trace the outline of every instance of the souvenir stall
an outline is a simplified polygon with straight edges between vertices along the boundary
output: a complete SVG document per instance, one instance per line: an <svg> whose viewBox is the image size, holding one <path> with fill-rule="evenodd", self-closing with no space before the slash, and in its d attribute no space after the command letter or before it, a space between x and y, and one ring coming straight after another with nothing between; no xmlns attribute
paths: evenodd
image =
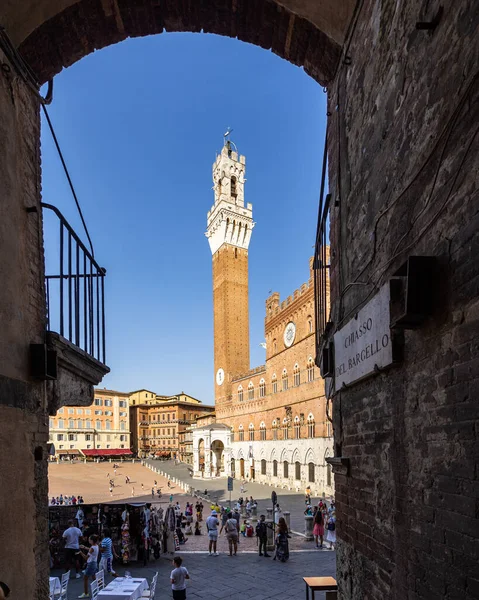
<svg viewBox="0 0 479 600"><path fill-rule="evenodd" d="M161 552L174 551L174 542L173 538L174 530L168 529L163 509L146 503L129 503L115 504L106 504L60 505L49 507L49 520L51 567L58 567L64 565L64 542L62 537L63 533L68 527L68 521L72 520L82 531L84 536L81 542L87 546L89 536L95 533L101 535L103 528L108 528L111 533L111 537L115 551L124 565L142 559L145 565L150 558L150 551L155 548L155 558Z"/></svg>

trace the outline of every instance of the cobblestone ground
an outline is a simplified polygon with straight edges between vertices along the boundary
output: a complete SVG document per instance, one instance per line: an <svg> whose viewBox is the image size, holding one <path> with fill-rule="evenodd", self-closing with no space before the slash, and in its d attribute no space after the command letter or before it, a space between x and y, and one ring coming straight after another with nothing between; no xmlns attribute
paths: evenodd
<svg viewBox="0 0 479 600"><path fill-rule="evenodd" d="M228 557L226 537L220 536L218 543L219 557L209 556L207 552L207 536L190 536L178 554L183 556L185 566L190 570L191 580L187 594L189 600L195 599L264 600L276 598L283 600L296 600L305 597L303 576L335 576L335 551L315 550L313 542L307 542L303 536L293 534L290 540L290 560L283 564L257 555L257 543L255 538L240 538L238 557ZM78 463L51 464L49 468L49 495L82 495L86 503L107 502L152 501L151 491L155 478L164 493L160 503L164 508L170 499L167 480L138 463L120 463L116 478L110 463ZM117 570L122 576L127 568L133 576L143 576L150 580L155 572L159 571L159 583L156 596L160 600L172 597L168 581L172 559L164 556L145 567L133 562L129 567L117 566ZM204 481L191 479L186 466L154 461L155 466L171 475L188 482L196 489L208 488L209 496L225 504L229 498L225 480ZM292 530L303 530L304 495L284 490L277 490L279 502L283 510L291 510ZM272 488L254 483L246 485L245 495L253 495L259 502L259 514L269 506ZM183 510L187 501L196 502L195 498L182 493L179 487L174 486L171 490L174 501L178 500ZM68 600L76 599L82 592L82 579L72 579L69 586ZM110 477L115 479L115 487L111 498L108 481ZM239 483L235 481L235 490L232 494L233 500L239 496ZM125 485L125 475L129 475L132 483ZM51 575L60 576L60 571L53 571ZM316 598L323 599L324 595L316 593Z"/></svg>
<svg viewBox="0 0 479 600"><path fill-rule="evenodd" d="M185 552L181 551L177 554L183 557L184 565L189 571L191 579L187 591L188 600L210 599L215 600L226 598L230 600L266 600L270 599L293 600L302 600L305 596L304 576L335 576L335 552L324 553L311 551L292 551L288 562L280 563L269 558L260 557L255 554L244 553L234 557L221 553L218 557L210 556L206 553ZM169 584L169 576L172 567L170 559L161 558L145 567L137 567L133 564L127 568L134 577L147 577L150 581L155 572L159 573L156 598L160 600L172 597ZM68 599L72 600L82 594L82 579L72 579L69 584ZM325 595L317 592L316 599L323 600ZM116 567L120 575L124 574L123 567ZM51 575L60 576L60 571L53 571Z"/></svg>
<svg viewBox="0 0 479 600"><path fill-rule="evenodd" d="M304 512L305 506L303 493L284 489L279 489L273 486L248 481L245 486L245 494L240 494L240 484L239 480L234 480L234 489L231 496L234 501L241 495L244 497L252 495L258 503L258 513L265 512L267 507L271 507L271 494L273 490L277 493L278 502L283 511L291 511L291 526L292 530L300 533L304 533ZM207 488L209 497L217 499L220 504L226 504L230 496L227 490L227 478L203 479L193 479L190 475L188 466L184 464L177 465L172 461L161 461L151 460L147 463L189 484L202 492ZM313 498L312 502L317 504L321 498Z"/></svg>

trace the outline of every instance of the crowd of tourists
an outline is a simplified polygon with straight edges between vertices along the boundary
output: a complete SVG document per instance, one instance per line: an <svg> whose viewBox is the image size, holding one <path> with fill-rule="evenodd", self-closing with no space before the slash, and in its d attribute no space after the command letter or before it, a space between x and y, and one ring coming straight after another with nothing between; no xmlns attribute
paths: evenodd
<svg viewBox="0 0 479 600"><path fill-rule="evenodd" d="M63 505L71 505L84 504L84 500L81 495L75 496L74 495L70 496L63 496L61 493L59 497L52 496L49 502L50 506Z"/></svg>

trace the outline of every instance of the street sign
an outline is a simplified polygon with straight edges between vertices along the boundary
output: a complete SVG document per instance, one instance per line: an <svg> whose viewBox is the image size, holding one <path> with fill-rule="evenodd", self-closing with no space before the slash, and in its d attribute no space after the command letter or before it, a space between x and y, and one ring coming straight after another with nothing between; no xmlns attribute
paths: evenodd
<svg viewBox="0 0 479 600"><path fill-rule="evenodd" d="M233 479L232 477L228 477L227 486L227 490L231 492L232 490L233 492Z"/></svg>
<svg viewBox="0 0 479 600"><path fill-rule="evenodd" d="M272 502L274 506L277 504L277 495L275 491L272 491L271 498Z"/></svg>

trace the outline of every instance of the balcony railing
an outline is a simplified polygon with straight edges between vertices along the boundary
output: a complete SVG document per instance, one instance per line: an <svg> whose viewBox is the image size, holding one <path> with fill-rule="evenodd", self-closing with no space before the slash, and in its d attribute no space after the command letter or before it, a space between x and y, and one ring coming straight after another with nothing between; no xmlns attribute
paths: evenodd
<svg viewBox="0 0 479 600"><path fill-rule="evenodd" d="M331 194L325 194L327 163L327 136L326 138L323 157L322 172L318 217L315 246L315 251L313 264L314 276L315 321L316 363L319 367L321 360L321 345L328 321L329 317L329 275L330 265L329 246L328 242L329 236L329 219Z"/></svg>
<svg viewBox="0 0 479 600"><path fill-rule="evenodd" d="M45 275L47 306L47 329L58 333L101 363L106 364L105 339L105 312L104 279L106 270L100 266L59 210L53 205L42 203L43 210L51 211L57 217L59 230L59 256L57 264L53 269L47 253L46 260L46 271L53 270Z"/></svg>

